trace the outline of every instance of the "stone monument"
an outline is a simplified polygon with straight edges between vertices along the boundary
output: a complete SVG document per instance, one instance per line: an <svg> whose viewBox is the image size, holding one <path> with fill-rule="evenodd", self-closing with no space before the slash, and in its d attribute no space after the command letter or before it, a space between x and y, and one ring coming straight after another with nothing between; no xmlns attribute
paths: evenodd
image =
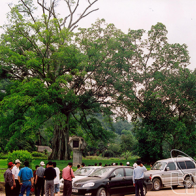
<svg viewBox="0 0 196 196"><path fill-rule="evenodd" d="M87 144L86 143L82 137L74 136L73 136L69 138L69 144L71 147L73 151L73 166L75 166L76 167L79 163L81 166L82 160L82 152L85 148Z"/></svg>

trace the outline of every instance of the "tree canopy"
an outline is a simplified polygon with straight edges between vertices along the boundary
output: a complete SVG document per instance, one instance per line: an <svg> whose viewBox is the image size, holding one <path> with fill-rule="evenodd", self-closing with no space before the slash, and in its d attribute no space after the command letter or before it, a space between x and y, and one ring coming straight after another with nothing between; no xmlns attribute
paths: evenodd
<svg viewBox="0 0 196 196"><path fill-rule="evenodd" d="M73 10L71 9L73 1L66 1L70 11L69 15L62 19L58 18L55 11L56 0L52 1L51 5L47 7L44 2L38 3L44 11L41 17L32 16L35 8L31 0L25 1L21 0L19 4L11 8L8 24L3 27L5 32L1 36L0 45L0 132L2 137L0 145L5 146L7 150L13 149L14 142L25 138L22 144L18 145L19 150L24 145L31 149L34 139L40 141L44 126L54 131L53 135L51 159L69 159L69 134L80 135L84 130L86 139L93 140L101 139L104 143L99 145L99 150L103 151L105 144L113 138L112 132L101 123L98 115L102 115L111 124L111 117L117 117L126 118L129 114L135 122L134 134L130 131L134 128L124 122L116 126L123 142L135 143L134 135L138 141L138 151L141 158L154 160L163 157L165 152L172 148L178 148L193 153L193 151L185 149L188 143L195 145L195 100L196 93L195 82L196 78L195 73L186 68L189 63L189 56L186 44L168 44L166 27L161 23L156 23L146 34L143 29L135 30L129 30L128 33L124 33L112 24L106 24L104 19L98 21L88 28L79 28L77 33L72 32L78 22L83 18L97 9L87 12L96 1L90 2L86 9L78 20L74 21L73 15L78 6L78 0ZM121 145L123 150L131 150L131 144L128 149L122 141ZM125 127L129 134L122 132L118 126ZM69 17L69 23L65 23Z"/></svg>

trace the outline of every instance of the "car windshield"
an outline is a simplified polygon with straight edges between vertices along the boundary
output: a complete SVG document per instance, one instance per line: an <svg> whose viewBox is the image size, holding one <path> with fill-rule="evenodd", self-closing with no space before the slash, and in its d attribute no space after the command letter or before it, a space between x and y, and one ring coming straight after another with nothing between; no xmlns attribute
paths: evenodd
<svg viewBox="0 0 196 196"><path fill-rule="evenodd" d="M75 176L87 176L96 168L82 168L78 169L78 170L74 172Z"/></svg>
<svg viewBox="0 0 196 196"><path fill-rule="evenodd" d="M95 171L91 174L90 173L89 177L106 177L113 169L114 168L109 168L105 167L107 168L102 168Z"/></svg>
<svg viewBox="0 0 196 196"><path fill-rule="evenodd" d="M157 162L152 166L151 170L163 170L165 167L167 163L165 162Z"/></svg>

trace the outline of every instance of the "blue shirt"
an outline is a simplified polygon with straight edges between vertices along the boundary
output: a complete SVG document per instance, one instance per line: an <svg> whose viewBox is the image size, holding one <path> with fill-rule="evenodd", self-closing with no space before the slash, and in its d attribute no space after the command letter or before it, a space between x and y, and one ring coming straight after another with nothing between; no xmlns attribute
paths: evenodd
<svg viewBox="0 0 196 196"><path fill-rule="evenodd" d="M133 182L135 185L135 179L143 179L144 177L144 172L147 171L146 167L145 166L141 167L142 166L138 166L134 169L133 174Z"/></svg>
<svg viewBox="0 0 196 196"><path fill-rule="evenodd" d="M21 179L23 181L21 182L28 181L32 178L33 178L33 173L31 169L27 167L25 167L21 169L18 175Z"/></svg>

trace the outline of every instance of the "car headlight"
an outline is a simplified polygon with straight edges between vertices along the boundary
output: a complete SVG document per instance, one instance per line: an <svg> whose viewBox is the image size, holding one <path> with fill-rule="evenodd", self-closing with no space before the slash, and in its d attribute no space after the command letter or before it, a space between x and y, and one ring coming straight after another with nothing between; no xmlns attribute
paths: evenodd
<svg viewBox="0 0 196 196"><path fill-rule="evenodd" d="M96 184L92 182L90 183L85 184L81 187L91 187L95 185Z"/></svg>

